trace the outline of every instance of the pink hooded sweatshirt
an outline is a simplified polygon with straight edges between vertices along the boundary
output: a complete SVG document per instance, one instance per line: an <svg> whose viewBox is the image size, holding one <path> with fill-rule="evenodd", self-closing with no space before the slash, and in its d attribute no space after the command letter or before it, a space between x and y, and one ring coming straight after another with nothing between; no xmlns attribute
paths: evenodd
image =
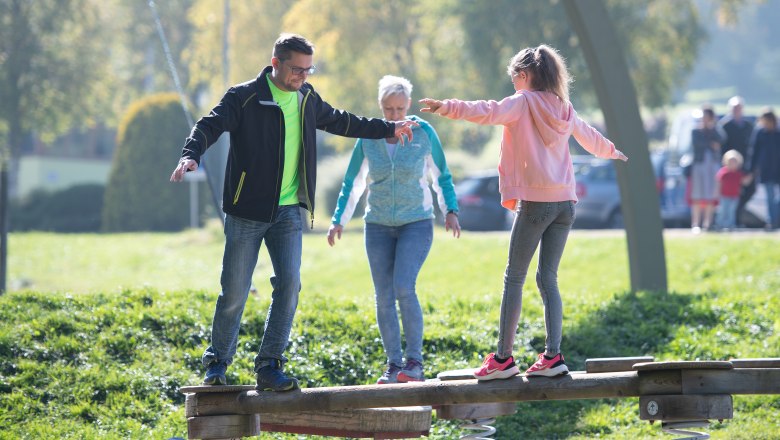
<svg viewBox="0 0 780 440"><path fill-rule="evenodd" d="M574 175L568 140L571 135L589 152L601 158L618 159L614 144L581 119L568 101L563 101L553 93L522 90L500 101L462 101L454 99L444 100L442 106L434 113L453 119L462 119L485 125L504 125L498 172L502 206L515 211L519 200L543 202L577 201Z"/></svg>

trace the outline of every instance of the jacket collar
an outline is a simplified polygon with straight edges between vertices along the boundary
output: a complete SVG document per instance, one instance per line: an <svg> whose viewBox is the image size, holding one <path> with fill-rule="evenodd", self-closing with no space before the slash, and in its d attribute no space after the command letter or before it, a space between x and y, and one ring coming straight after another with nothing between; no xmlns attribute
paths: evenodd
<svg viewBox="0 0 780 440"><path fill-rule="evenodd" d="M263 69L257 77L255 82L255 86L258 99L258 103L266 105L271 104L276 105L265 75L271 74L273 68L269 65ZM303 86L298 90L299 98L299 102L311 88L310 84L308 82L304 82Z"/></svg>

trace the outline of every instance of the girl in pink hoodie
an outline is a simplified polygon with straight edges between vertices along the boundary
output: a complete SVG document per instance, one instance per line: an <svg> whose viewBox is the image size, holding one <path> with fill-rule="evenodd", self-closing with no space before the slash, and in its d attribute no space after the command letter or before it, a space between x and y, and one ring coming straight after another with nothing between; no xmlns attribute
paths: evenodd
<svg viewBox="0 0 780 440"><path fill-rule="evenodd" d="M568 90L571 80L564 60L554 48L544 45L523 49L510 60L508 71L516 93L497 102L492 100L464 101L453 99L440 100L425 98L419 101L426 106L420 110L455 119L462 119L481 124L504 125L498 171L502 206L517 212L511 235L508 262L505 273L497 351L488 355L481 367L473 372L476 379L487 380L508 378L520 373L511 354L522 306L522 290L531 260L537 248L541 244L536 280L544 304L546 335L545 352L539 354L537 360L526 372L526 376L555 376L569 373L560 349L562 334L562 303L557 283L557 271L567 238L575 217L574 205L577 201L573 168L568 143L571 135L587 150L598 157L627 161L627 157L596 130L578 117L569 100Z"/></svg>

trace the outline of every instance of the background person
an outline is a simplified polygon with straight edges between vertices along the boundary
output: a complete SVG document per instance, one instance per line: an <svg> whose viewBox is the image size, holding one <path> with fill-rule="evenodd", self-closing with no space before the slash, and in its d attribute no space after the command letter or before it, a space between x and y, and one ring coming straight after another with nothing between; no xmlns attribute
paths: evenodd
<svg viewBox="0 0 780 440"><path fill-rule="evenodd" d="M720 151L723 140L723 136L717 128L713 108L705 105L702 109L702 118L700 126L692 130L692 142L693 158L691 166L691 226L694 233L710 229L714 215L714 211L718 198L716 183L716 175L720 167L721 156Z"/></svg>
<svg viewBox="0 0 780 440"><path fill-rule="evenodd" d="M766 229L771 230L780 227L780 132L778 128L776 116L772 109L767 109L762 112L759 121L759 127L756 131L752 140L753 158L751 166L752 175L765 188L767 200L767 206L769 217Z"/></svg>
<svg viewBox="0 0 780 440"><path fill-rule="evenodd" d="M748 175L751 155L750 148L750 141L755 125L743 117L744 101L740 96L734 96L728 100L729 113L718 122L725 135L723 144L721 148L723 154L730 150L734 150L741 154L743 161L743 173ZM741 186L739 198L735 208L735 215L736 223L739 224L741 216L745 206L756 191L755 181L751 179L747 179L745 184Z"/></svg>
<svg viewBox="0 0 780 440"><path fill-rule="evenodd" d="M406 116L411 104L412 84L405 78L387 75L379 81L379 105L386 121L413 121L420 125L414 129L414 141L401 147L395 138L375 140L359 139L355 145L328 233L328 243L333 246L352 216L368 181L368 195L365 216L365 246L375 290L376 317L387 359L387 369L376 382L382 384L424 380L422 348L423 336L423 321L422 310L416 294L416 279L432 245L434 209L428 182L430 178L441 212L446 212L445 229L459 238L458 207L452 179L438 135L429 123L415 116ZM396 304L400 311L407 348L402 350L401 332Z"/></svg>
<svg viewBox="0 0 780 440"><path fill-rule="evenodd" d="M571 135L588 151L602 158L627 160L626 156L596 130L578 117L569 100L569 84L571 80L563 58L551 47L543 45L534 48L523 49L510 60L508 72L517 93L499 101L473 101L422 99L424 112L431 112L453 119L462 119L481 124L503 125L499 171L502 206L517 212L512 230L507 267L505 272L497 351L486 356L483 366L473 373L480 380L507 378L520 373L511 354L522 305L522 289L535 248L540 247L536 280L544 305L546 337L544 352L539 354L537 360L526 372L526 376L553 376L569 373L560 349L563 311L557 280L558 267L575 215L576 192L573 168L568 142Z"/></svg>
<svg viewBox="0 0 780 440"><path fill-rule="evenodd" d="M393 122L364 118L330 107L306 80L314 71L312 44L300 35L282 34L274 44L271 62L256 78L230 88L212 111L197 122L185 142L180 161L171 175L170 181L181 181L186 171L196 171L202 154L225 132L230 132L230 146L224 184L223 209L226 214L224 231L226 239L221 276L221 287L212 324L211 344L203 355L202 361L207 370L203 384L211 385L226 384L225 371L235 355L240 323L262 242L266 243L274 274L270 279L273 290L265 324L265 331L254 363L258 390L284 391L298 388L298 380L283 373L286 349L299 297L302 236L301 206L313 214L316 179L316 128L344 136L370 138L412 137L411 122Z"/></svg>

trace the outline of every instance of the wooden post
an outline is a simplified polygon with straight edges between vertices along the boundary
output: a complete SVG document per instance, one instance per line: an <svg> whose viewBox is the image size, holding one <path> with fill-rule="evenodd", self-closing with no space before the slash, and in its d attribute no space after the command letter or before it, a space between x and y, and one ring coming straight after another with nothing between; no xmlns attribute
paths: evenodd
<svg viewBox="0 0 780 440"><path fill-rule="evenodd" d="M256 436L260 434L260 415L226 415L212 416L190 417L187 419L188 423L188 439L224 439Z"/></svg>
<svg viewBox="0 0 780 440"><path fill-rule="evenodd" d="M668 422L675 421L689 421L715 419L720 420L733 418L733 401L730 395L715 394L708 395L640 396L640 420L664 421Z"/></svg>

